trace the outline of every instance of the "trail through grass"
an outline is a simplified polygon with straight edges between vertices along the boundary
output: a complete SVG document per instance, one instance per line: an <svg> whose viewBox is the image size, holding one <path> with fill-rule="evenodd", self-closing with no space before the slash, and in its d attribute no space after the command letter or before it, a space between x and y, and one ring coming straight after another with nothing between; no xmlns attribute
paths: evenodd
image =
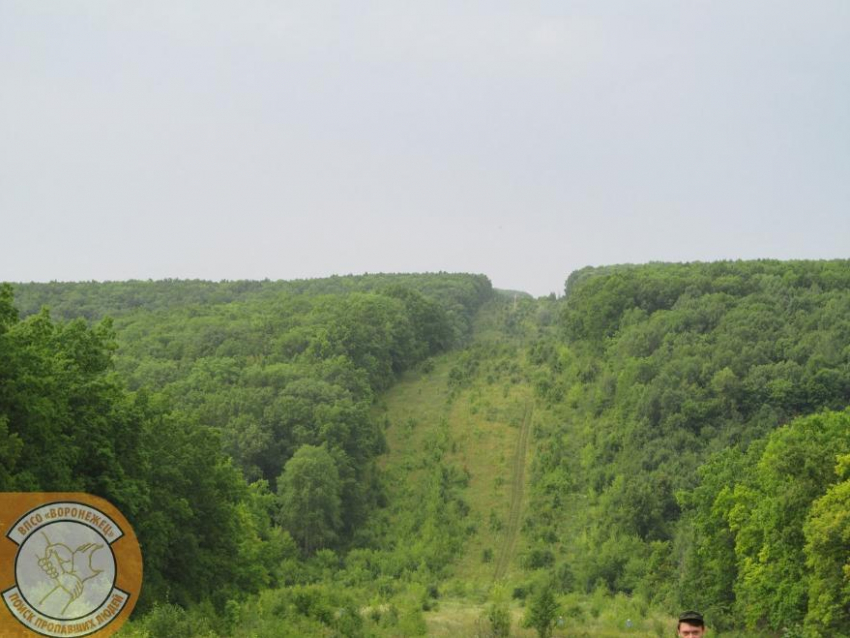
<svg viewBox="0 0 850 638"><path fill-rule="evenodd" d="M504 540L500 550L494 574L494 580L499 580L505 577L508 566L513 558L521 524L523 500L523 495L525 484L524 480L528 442L533 412L533 404L529 399L526 404L525 412L516 446L511 483L511 500L510 511Z"/></svg>

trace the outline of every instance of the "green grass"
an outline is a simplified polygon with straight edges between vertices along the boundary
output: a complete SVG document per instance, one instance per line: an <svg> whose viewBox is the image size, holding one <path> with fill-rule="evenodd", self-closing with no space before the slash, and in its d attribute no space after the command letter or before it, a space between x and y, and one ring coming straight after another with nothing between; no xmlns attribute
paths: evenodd
<svg viewBox="0 0 850 638"><path fill-rule="evenodd" d="M430 373L415 372L408 374L384 396L383 401L390 424L386 434L390 452L381 460L382 469L409 486L421 478L428 438L441 424L446 426L450 443L444 459L463 470L470 478L462 494L470 509L467 520L475 529L466 544L462 555L453 567L452 578L479 587L490 586L509 527L512 482L515 474L515 453L521 430L522 417L531 396L526 386L489 383L477 377L470 387L453 396L449 389L449 372L459 355L440 356ZM516 557L520 548L517 543L509 562L509 571L519 569ZM390 499L399 498L401 488Z"/></svg>

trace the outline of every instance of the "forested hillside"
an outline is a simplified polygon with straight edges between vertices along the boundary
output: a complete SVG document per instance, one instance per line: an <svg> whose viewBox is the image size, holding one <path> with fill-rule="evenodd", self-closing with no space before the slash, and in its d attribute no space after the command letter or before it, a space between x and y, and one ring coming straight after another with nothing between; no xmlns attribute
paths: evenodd
<svg viewBox="0 0 850 638"><path fill-rule="evenodd" d="M371 414L375 396L404 370L469 338L472 315L493 293L486 277L443 274L351 277L289 283L130 282L103 284L17 285L15 293L29 316L20 319L11 285L4 285L0 302L0 490L85 490L108 498L124 511L140 536L146 565L143 610L167 601L187 605L209 601L222 610L225 603L297 577L299 563L321 549L350 547L367 514L384 498L374 459L385 450L384 425ZM58 307L66 321L55 321L42 305Z"/></svg>
<svg viewBox="0 0 850 638"><path fill-rule="evenodd" d="M849 636L850 597L850 261L728 262L587 268L570 275L563 298L534 299L520 293L494 291L486 277L467 275L370 275L295 282L145 282L25 284L0 290L0 489L84 490L104 496L124 510L140 537L145 560L144 599L125 636L282 636L543 635L658 636L670 635L672 615L684 608L700 608L717 636Z"/></svg>
<svg viewBox="0 0 850 638"><path fill-rule="evenodd" d="M534 471L535 505L529 531L542 551L551 552L563 588L589 592L598 587L639 594L674 609L681 606L705 609L714 625L807 631L810 636L845 635L850 618L850 556L846 460L850 445L850 309L850 264L846 261L805 262L761 261L584 269L568 279L559 336L537 342L531 354L540 367L534 382L538 395L560 415L540 435Z"/></svg>

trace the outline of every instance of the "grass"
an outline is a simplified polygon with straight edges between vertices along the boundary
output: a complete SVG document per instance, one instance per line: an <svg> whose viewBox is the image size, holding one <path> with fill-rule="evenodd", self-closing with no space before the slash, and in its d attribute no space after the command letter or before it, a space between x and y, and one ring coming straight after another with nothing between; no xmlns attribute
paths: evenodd
<svg viewBox="0 0 850 638"><path fill-rule="evenodd" d="M672 617L650 612L643 617L634 609L630 609L630 600L623 596L609 597L602 606L596 608L597 617L592 617L591 612L594 602L589 595L578 602L569 596L558 599L562 609L561 624L556 624L552 636L556 638L629 638L660 638L675 636L675 621ZM461 636L466 637L485 636L489 625L486 619L487 604L477 603L462 598L441 601L438 609L426 615L429 636ZM519 638L531 638L537 636L536 630L522 626L525 608L517 601L513 601L510 607L512 621L511 636ZM569 608L574 615L577 609L583 609L579 618L572 617L566 613ZM626 625L630 619L631 626Z"/></svg>
<svg viewBox="0 0 850 638"><path fill-rule="evenodd" d="M448 380L457 355L449 354L435 359L432 372L408 372L382 399L390 425L386 434L390 452L381 459L382 469L399 480L390 483L414 485L424 464L422 456L428 450L429 436L441 426L447 429L449 444L444 459L462 470L470 478L462 496L470 508L467 520L476 529L467 542L463 554L454 564L452 578L481 587L490 585L509 529L515 453L521 431L522 416L530 399L526 386L487 382L479 375L468 388L456 393L450 391ZM517 547L508 564L512 570L518 570Z"/></svg>

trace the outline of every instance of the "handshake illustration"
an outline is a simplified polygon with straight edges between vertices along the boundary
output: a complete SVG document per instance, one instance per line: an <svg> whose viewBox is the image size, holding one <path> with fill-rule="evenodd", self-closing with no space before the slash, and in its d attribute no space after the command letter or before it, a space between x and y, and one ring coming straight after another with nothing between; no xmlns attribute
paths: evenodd
<svg viewBox="0 0 850 638"><path fill-rule="evenodd" d="M45 574L56 582L56 586L43 597L39 604L42 604L55 593L63 589L68 595L68 599L62 610L63 615L70 604L82 595L85 582L96 576L103 571L92 566L93 554L102 548L103 544L85 543L72 551L69 547L61 543L52 543L46 534L42 532L47 543L43 556L38 559L38 565Z"/></svg>

